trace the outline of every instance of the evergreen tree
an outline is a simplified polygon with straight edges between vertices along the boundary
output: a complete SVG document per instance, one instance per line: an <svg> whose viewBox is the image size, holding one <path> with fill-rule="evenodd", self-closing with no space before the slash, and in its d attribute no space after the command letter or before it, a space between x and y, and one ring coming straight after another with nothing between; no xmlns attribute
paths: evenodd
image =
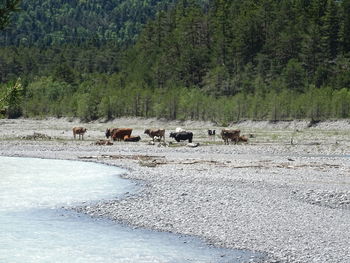
<svg viewBox="0 0 350 263"><path fill-rule="evenodd" d="M18 8L20 1L21 0L5 0L0 3L0 30L4 29L8 24L9 22L11 13L19 10Z"/></svg>
<svg viewBox="0 0 350 263"><path fill-rule="evenodd" d="M341 35L342 49L343 53L349 53L350 51L350 0L342 0L341 7Z"/></svg>
<svg viewBox="0 0 350 263"><path fill-rule="evenodd" d="M327 5L323 19L322 36L323 49L325 52L327 61L328 60L332 60L336 57L338 53L339 39L339 25L338 16L339 18L337 6L335 0L328 0Z"/></svg>
<svg viewBox="0 0 350 263"><path fill-rule="evenodd" d="M303 91L304 73L304 71L300 63L295 59L291 59L288 63L283 73L285 81L286 88L292 91Z"/></svg>

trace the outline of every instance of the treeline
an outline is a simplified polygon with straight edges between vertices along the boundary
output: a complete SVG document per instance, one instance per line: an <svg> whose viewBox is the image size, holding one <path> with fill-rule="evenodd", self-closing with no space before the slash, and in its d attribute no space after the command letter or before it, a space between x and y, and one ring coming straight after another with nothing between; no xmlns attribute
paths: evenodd
<svg viewBox="0 0 350 263"><path fill-rule="evenodd" d="M154 20L149 21L143 29L135 44L122 48L113 42L101 43L97 45L85 43L77 46L68 44L53 47L49 45L42 47L8 46L0 49L0 77L3 83L22 75L24 101L22 113L26 116L77 116L86 121L102 118L108 119L125 116L155 117L173 119L192 119L211 120L225 123L245 119L268 120L344 118L350 118L350 0L214 0L210 1L178 0L175 6L159 12Z"/></svg>
<svg viewBox="0 0 350 263"><path fill-rule="evenodd" d="M333 90L328 87L317 88L311 85L308 90L300 94L287 90L277 92L272 90L263 94L246 94L242 93L232 96L214 97L204 93L198 88L181 88L167 89L157 88L152 90L139 87L125 88L125 83L119 74L114 75L92 75L78 87L69 83L54 80L50 77L43 77L29 84L26 88L26 95L22 114L26 117L38 117L53 116L57 117L70 116L78 117L85 121L89 121L97 119L111 119L126 116L135 116L147 118L153 117L171 119L211 120L222 125L246 119L259 120L286 120L310 118L316 120L338 118L350 118L350 93L349 89Z"/></svg>
<svg viewBox="0 0 350 263"><path fill-rule="evenodd" d="M28 83L41 76L50 76L56 79L72 84L79 85L84 79L86 75L91 74L104 73L111 74L120 71L123 56L120 48L106 45L100 47L88 46L83 48L72 45L61 45L63 46L42 48L36 47L25 47L7 46L0 48L0 83L5 83L21 76L24 81Z"/></svg>

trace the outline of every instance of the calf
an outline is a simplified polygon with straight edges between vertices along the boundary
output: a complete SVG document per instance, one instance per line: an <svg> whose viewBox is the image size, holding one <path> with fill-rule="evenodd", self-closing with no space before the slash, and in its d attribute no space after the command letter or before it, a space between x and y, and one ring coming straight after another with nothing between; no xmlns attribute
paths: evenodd
<svg viewBox="0 0 350 263"><path fill-rule="evenodd" d="M237 141L241 142L248 143L248 137L243 135L241 136L239 136L239 140Z"/></svg>
<svg viewBox="0 0 350 263"><path fill-rule="evenodd" d="M163 137L164 142L165 140L165 129L146 129L144 132L144 133L149 135L152 139L154 143L154 137L159 137L160 141Z"/></svg>
<svg viewBox="0 0 350 263"><path fill-rule="evenodd" d="M179 142L182 140L188 140L190 144L191 143L192 143L193 134L192 132L188 132L182 131L184 132L172 132L170 133L170 137L175 139L178 143Z"/></svg>
<svg viewBox="0 0 350 263"><path fill-rule="evenodd" d="M137 142L141 140L141 137L139 136L125 136L124 139L124 141L129 142Z"/></svg>
<svg viewBox="0 0 350 263"><path fill-rule="evenodd" d="M73 130L73 135L75 140L76 138L77 133L79 137L79 139L80 141L80 137L83 141L83 137L85 133L87 130L86 128L80 127L75 127L71 130Z"/></svg>
<svg viewBox="0 0 350 263"><path fill-rule="evenodd" d="M240 134L240 130L231 130L223 129L221 132L222 139L224 140L224 144L229 144L229 140L230 138L232 142L233 140L236 145L239 140Z"/></svg>

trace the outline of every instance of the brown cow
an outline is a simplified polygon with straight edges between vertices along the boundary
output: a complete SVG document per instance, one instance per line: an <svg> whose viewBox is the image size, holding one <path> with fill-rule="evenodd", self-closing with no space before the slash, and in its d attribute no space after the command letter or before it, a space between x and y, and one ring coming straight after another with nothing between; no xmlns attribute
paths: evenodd
<svg viewBox="0 0 350 263"><path fill-rule="evenodd" d="M239 140L240 134L240 130L231 130L223 129L221 132L222 139L224 140L224 144L229 144L229 140L230 138L232 142L233 140L236 145Z"/></svg>
<svg viewBox="0 0 350 263"><path fill-rule="evenodd" d="M130 137L133 129L129 128L116 128L111 130L109 136L111 136L112 140L114 141L118 140L119 141L124 140L125 135L126 136ZM107 135L107 130L106 132L106 137Z"/></svg>
<svg viewBox="0 0 350 263"><path fill-rule="evenodd" d="M124 139L124 141L129 142L137 142L141 140L141 137L139 136L125 136Z"/></svg>
<svg viewBox="0 0 350 263"><path fill-rule="evenodd" d="M71 130L73 130L73 135L75 140L76 138L77 133L79 136L79 141L81 136L82 140L83 140L83 137L85 133L87 130L86 128L80 127L75 127Z"/></svg>
<svg viewBox="0 0 350 263"><path fill-rule="evenodd" d="M107 128L105 134L107 139L112 135L115 130L117 130L117 128Z"/></svg>
<svg viewBox="0 0 350 263"><path fill-rule="evenodd" d="M163 136L163 140L165 141L165 129L146 129L144 132L144 133L149 135L152 139L154 143L154 141L155 137L159 137L159 140L161 140Z"/></svg>

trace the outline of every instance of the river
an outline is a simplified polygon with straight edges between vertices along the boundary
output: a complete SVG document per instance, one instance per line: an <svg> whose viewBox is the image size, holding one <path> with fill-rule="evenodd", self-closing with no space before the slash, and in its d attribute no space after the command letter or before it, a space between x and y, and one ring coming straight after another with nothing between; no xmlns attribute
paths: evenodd
<svg viewBox="0 0 350 263"><path fill-rule="evenodd" d="M243 262L248 261L258 255L245 251L221 249L208 246L200 240L194 238L127 227L108 220L92 218L61 208L99 200L108 200L121 197L124 193L137 191L137 186L130 181L121 179L118 175L124 171L115 167L94 163L71 161L28 158L0 157L0 262L8 263L17 262L35 263L48 262L82 262L86 263L91 262L117 263L130 262L229 262Z"/></svg>

